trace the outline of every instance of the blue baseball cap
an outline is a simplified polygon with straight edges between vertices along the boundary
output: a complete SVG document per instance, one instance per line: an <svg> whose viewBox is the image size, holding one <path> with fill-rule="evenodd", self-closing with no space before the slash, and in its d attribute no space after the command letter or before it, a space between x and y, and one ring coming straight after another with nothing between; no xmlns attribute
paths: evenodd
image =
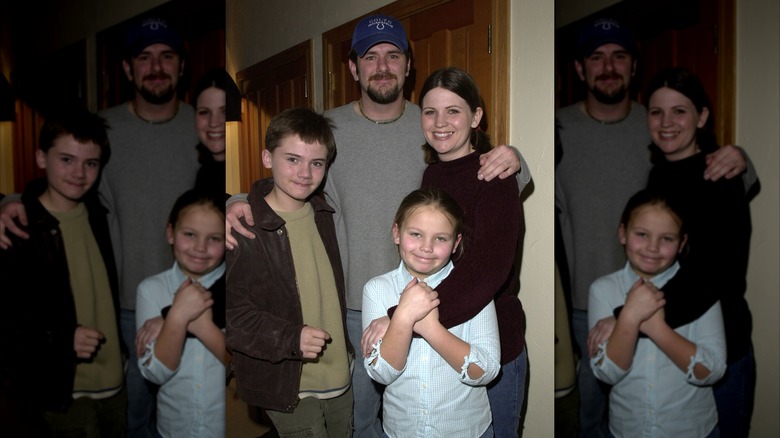
<svg viewBox="0 0 780 438"><path fill-rule="evenodd" d="M394 45L406 53L408 50L408 42L405 30L400 22L391 16L381 15L374 15L363 18L356 26L352 38L352 48L361 59L371 47L379 43L389 43Z"/></svg>
<svg viewBox="0 0 780 438"><path fill-rule="evenodd" d="M622 46L627 51L634 56L637 52L635 39L630 31L616 20L609 18L602 18L594 21L582 28L578 38L577 47L577 52L579 56L585 57L589 56L599 47L605 44L612 43Z"/></svg>
<svg viewBox="0 0 780 438"><path fill-rule="evenodd" d="M134 24L127 32L125 42L125 49L127 56L136 57L148 46L158 43L168 45L182 57L185 55L184 44L183 40L177 31L172 28L166 21L160 18L147 18Z"/></svg>

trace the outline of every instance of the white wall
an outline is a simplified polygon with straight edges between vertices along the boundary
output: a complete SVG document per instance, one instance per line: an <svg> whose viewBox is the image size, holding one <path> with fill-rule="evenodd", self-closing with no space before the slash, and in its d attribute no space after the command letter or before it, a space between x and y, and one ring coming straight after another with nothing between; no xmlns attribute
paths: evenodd
<svg viewBox="0 0 780 438"><path fill-rule="evenodd" d="M529 348L531 382L528 391L528 409L525 424L527 438L552 436L554 419L553 396L553 265L553 110L554 22L552 2L511 1L511 62L510 85L512 96L510 120L511 143L520 148L531 168L536 189L525 204L527 230L521 275L522 289L520 293L528 320L527 340ZM360 1L350 0L334 0L326 2L298 0L291 1L267 0L260 2L249 0L228 0L227 19L228 70L235 73L287 48L310 38L314 39L314 70L318 75L322 68L321 33L390 2L385 0ZM318 109L322 109L321 81L315 80L315 102Z"/></svg>
<svg viewBox="0 0 780 438"><path fill-rule="evenodd" d="M525 419L524 437L552 437L554 428L554 242L554 127L554 10L552 2L542 2L535 0L512 1L511 17L510 84L510 143L518 147L531 167L535 189L524 205L527 227L521 271L522 288L520 293L527 319L526 339L530 363L530 382L528 390L528 408Z"/></svg>
<svg viewBox="0 0 780 438"><path fill-rule="evenodd" d="M780 30L780 6L777 0L737 0L737 75L736 113L737 143L745 148L756 165L762 187L761 191L751 204L753 232L749 265L747 298L753 317L753 341L757 364L757 385L751 437L780 437L779 395L780 391L780 356L778 347L780 331L780 191Z"/></svg>

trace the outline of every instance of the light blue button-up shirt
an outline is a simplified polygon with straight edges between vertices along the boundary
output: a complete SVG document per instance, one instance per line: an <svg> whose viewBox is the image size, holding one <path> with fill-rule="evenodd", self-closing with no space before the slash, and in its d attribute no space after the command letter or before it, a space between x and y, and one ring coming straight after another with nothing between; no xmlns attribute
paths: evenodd
<svg viewBox="0 0 780 438"><path fill-rule="evenodd" d="M372 379L387 386L383 402L383 428L389 437L478 437L491 425L491 414L485 386L494 379L500 368L500 343L495 308L492 301L480 313L470 320L448 330L471 346L469 356L465 358L460 372L454 370L424 339L417 337L412 339L406 366L401 370L396 370L381 357L381 340L365 361L365 368ZM401 263L398 269L372 279L364 287L362 321L364 329L373 320L387 315L387 310L399 303L401 293L412 277ZM454 269L451 262L442 269L424 281L434 288ZM470 379L466 371L470 363L475 363L485 371L479 379Z"/></svg>
<svg viewBox="0 0 780 438"><path fill-rule="evenodd" d="M185 342L179 367L175 370L170 369L160 362L154 353L155 340L149 344L143 356L138 358L138 365L143 376L151 382L161 385L157 397L157 428L163 437L203 437L225 438L225 366L199 339L188 337ZM171 269L146 279L139 285L136 306L136 319L138 328L148 319L161 315L161 309L172 304L175 293L186 278L176 262ZM222 263L213 271L199 279L200 284L207 288L224 274L226 264Z"/></svg>
<svg viewBox="0 0 780 438"><path fill-rule="evenodd" d="M596 378L614 386L610 392L609 407L610 430L617 437L704 437L716 426L718 419L711 386L723 376L726 368L726 343L720 304L719 301L702 316L693 322L675 329L678 334L696 344L696 355L692 357L686 373L682 371L647 337L638 340L632 364L628 370L623 370L607 357L608 341L602 342L596 355L589 361ZM613 309L624 304L631 287L639 278L628 262L623 269L595 280L590 289L588 313L589 327L593 328L600 319L613 315ZM678 272L680 266L676 263L650 280L659 289ZM709 376L703 379L697 379L692 372L696 363L701 364L710 370Z"/></svg>

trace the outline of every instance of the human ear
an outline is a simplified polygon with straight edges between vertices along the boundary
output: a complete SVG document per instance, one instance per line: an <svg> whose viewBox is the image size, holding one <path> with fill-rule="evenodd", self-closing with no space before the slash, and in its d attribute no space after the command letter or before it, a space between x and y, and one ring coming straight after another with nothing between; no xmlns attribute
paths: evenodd
<svg viewBox="0 0 780 438"><path fill-rule="evenodd" d="M471 127L472 128L476 129L479 125L481 121L481 119L483 115L483 110L481 107L477 107L472 120Z"/></svg>
<svg viewBox="0 0 780 438"><path fill-rule="evenodd" d="M174 232L173 228L171 224L167 224L166 229L166 237L169 244L172 245L174 244Z"/></svg>
<svg viewBox="0 0 780 438"><path fill-rule="evenodd" d="M132 69L129 63L125 60L122 61L122 66L125 73L126 77L129 81L133 81L133 74Z"/></svg>
<svg viewBox="0 0 780 438"><path fill-rule="evenodd" d="M685 233L682 237L680 245L678 250L678 254L681 254L683 251L687 243L688 235L686 234Z"/></svg>
<svg viewBox="0 0 780 438"><path fill-rule="evenodd" d="M272 168L272 154L267 149L263 149L262 152L262 161L265 168L270 169Z"/></svg>
<svg viewBox="0 0 780 438"><path fill-rule="evenodd" d="M619 239L621 244L624 245L627 243L625 224L620 224L618 230Z"/></svg>
<svg viewBox="0 0 780 438"><path fill-rule="evenodd" d="M349 68L349 69L354 80L357 81L359 80L358 72L358 68L356 62L354 62L350 59L348 60Z"/></svg>
<svg viewBox="0 0 780 438"><path fill-rule="evenodd" d="M697 127L700 128L704 127L708 119L709 113L709 109L706 107L704 107L701 112L699 116L699 121L698 119Z"/></svg>
<svg viewBox="0 0 780 438"><path fill-rule="evenodd" d="M575 65L575 69L581 81L584 81L585 79L583 71L583 65L577 60L576 59L574 63Z"/></svg>
<svg viewBox="0 0 780 438"><path fill-rule="evenodd" d="M454 245L452 250L452 254L455 254L462 239L462 234L458 234Z"/></svg>
<svg viewBox="0 0 780 438"><path fill-rule="evenodd" d="M400 244L400 231L397 223L394 223L392 227L392 232L395 244L398 245Z"/></svg>
<svg viewBox="0 0 780 438"><path fill-rule="evenodd" d="M36 163L39 169L46 169L46 154L43 150L37 149L35 153Z"/></svg>

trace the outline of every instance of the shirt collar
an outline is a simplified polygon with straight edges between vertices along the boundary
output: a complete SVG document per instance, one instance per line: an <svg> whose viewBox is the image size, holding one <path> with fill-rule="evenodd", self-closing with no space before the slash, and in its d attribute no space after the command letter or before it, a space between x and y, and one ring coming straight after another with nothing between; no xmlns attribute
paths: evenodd
<svg viewBox="0 0 780 438"><path fill-rule="evenodd" d="M204 276L199 279L198 282L207 289L213 285L213 283L223 275L225 271L225 262L223 261L220 265L211 272ZM187 278L179 267L178 262L174 261L174 267L173 272L175 281L179 284L183 283L186 278Z"/></svg>
<svg viewBox="0 0 780 438"><path fill-rule="evenodd" d="M661 288L676 274L679 269L679 262L675 261L674 264L662 272L653 277L650 281L656 288ZM624 269L624 273L632 284L638 280L639 276L633 270L629 262L626 262Z"/></svg>
<svg viewBox="0 0 780 438"><path fill-rule="evenodd" d="M427 283L432 288L434 288L440 284L449 274L454 267L452 261L449 261L444 267L437 272L430 276L426 278L419 280ZM398 270L399 276L407 283L411 281L413 277L406 269L404 265L403 261L401 261Z"/></svg>

